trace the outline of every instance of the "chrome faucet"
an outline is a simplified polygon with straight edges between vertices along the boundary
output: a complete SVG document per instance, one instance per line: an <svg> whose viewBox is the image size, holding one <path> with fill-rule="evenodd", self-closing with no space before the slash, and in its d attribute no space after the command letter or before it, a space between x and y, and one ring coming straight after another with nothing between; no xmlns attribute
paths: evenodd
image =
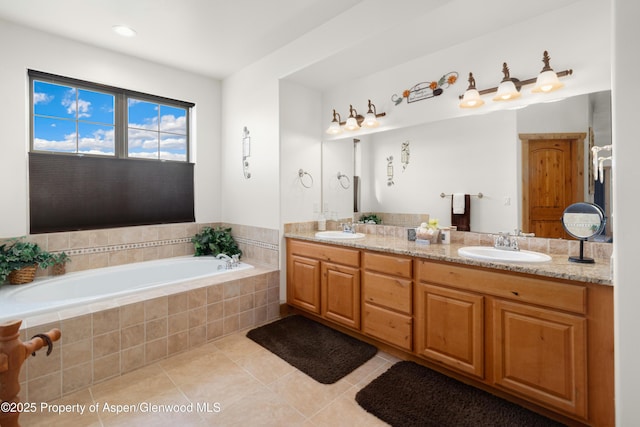
<svg viewBox="0 0 640 427"><path fill-rule="evenodd" d="M343 232L350 233L355 233L355 229L353 224L351 223L341 223L342 229Z"/></svg>
<svg viewBox="0 0 640 427"><path fill-rule="evenodd" d="M225 261L226 263L225 269L231 269L235 267L239 264L239 255L237 254L230 257L223 253L219 253L221 254L216 255L216 259L220 259Z"/></svg>
<svg viewBox="0 0 640 427"><path fill-rule="evenodd" d="M520 251L519 244L519 238L529 237L533 237L536 235L533 233L524 233L519 229L515 229L513 233L509 233L501 232L496 236L494 236L494 247L497 249L509 250L516 251Z"/></svg>

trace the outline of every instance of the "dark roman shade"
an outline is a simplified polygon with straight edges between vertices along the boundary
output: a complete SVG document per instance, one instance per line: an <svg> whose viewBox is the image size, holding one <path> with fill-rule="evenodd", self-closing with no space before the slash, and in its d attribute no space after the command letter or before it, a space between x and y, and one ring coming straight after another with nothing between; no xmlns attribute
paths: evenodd
<svg viewBox="0 0 640 427"><path fill-rule="evenodd" d="M31 234L64 231L94 229L140 225L186 222L194 222L194 163L169 162L135 159L106 158L37 153L29 153L30 229Z"/></svg>

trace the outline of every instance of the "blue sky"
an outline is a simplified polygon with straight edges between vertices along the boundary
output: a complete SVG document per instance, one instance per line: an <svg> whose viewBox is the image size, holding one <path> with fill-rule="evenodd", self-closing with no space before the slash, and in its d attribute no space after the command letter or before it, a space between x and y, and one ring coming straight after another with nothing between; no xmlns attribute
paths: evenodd
<svg viewBox="0 0 640 427"><path fill-rule="evenodd" d="M33 98L34 102L34 149L62 152L77 152L90 154L113 155L115 150L114 131L114 96L110 94L86 90L34 80ZM186 161L186 110L174 107L132 99L129 99L127 111L128 117L128 135L129 157L135 157Z"/></svg>

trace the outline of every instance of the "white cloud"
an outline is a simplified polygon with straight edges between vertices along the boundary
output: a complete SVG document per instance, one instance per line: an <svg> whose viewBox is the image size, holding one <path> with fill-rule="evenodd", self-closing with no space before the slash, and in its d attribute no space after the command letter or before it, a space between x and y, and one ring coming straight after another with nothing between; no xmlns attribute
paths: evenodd
<svg viewBox="0 0 640 427"><path fill-rule="evenodd" d="M167 132L175 133L179 134L186 135L186 116L182 116L177 118L172 115L165 115L161 117L160 130Z"/></svg>
<svg viewBox="0 0 640 427"><path fill-rule="evenodd" d="M76 92L73 88L66 92L64 97L61 102L62 106L66 107L68 115L76 116L76 109L77 107L78 118L82 118L91 117L91 102L81 99L77 99L76 103Z"/></svg>
<svg viewBox="0 0 640 427"><path fill-rule="evenodd" d="M33 96L34 104L46 104L50 102L50 101L54 99L54 96L46 93L34 93Z"/></svg>

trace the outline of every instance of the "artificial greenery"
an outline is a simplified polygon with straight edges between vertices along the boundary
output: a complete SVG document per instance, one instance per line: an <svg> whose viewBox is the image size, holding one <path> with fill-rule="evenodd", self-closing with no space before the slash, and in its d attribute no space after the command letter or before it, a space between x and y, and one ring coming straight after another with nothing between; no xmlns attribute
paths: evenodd
<svg viewBox="0 0 640 427"><path fill-rule="evenodd" d="M19 269L28 266L36 265L42 268L49 267L52 254L41 249L38 244L32 242L24 241L23 238L11 239L11 243L8 247L6 243L0 246L0 252L3 256L11 271Z"/></svg>
<svg viewBox="0 0 640 427"><path fill-rule="evenodd" d="M51 259L53 255L48 252L43 250L35 243L26 241L21 238L12 239L7 243L0 245L0 283L2 283L12 271L21 269L21 268L35 265L43 269L52 264Z"/></svg>
<svg viewBox="0 0 640 427"><path fill-rule="evenodd" d="M63 265L71 261L70 257L67 253L63 252L58 253L50 254L49 259L45 262L40 264L41 267L44 268L51 266L59 265Z"/></svg>
<svg viewBox="0 0 640 427"><path fill-rule="evenodd" d="M366 223L370 223L381 224L382 222L381 218L380 218L375 214L363 214L360 218L360 222Z"/></svg>
<svg viewBox="0 0 640 427"><path fill-rule="evenodd" d="M217 228L204 227L201 232L192 237L192 243L194 244L195 256L212 255L216 256L221 253L229 256L236 255L242 256L242 252L231 235L231 228L215 227Z"/></svg>

